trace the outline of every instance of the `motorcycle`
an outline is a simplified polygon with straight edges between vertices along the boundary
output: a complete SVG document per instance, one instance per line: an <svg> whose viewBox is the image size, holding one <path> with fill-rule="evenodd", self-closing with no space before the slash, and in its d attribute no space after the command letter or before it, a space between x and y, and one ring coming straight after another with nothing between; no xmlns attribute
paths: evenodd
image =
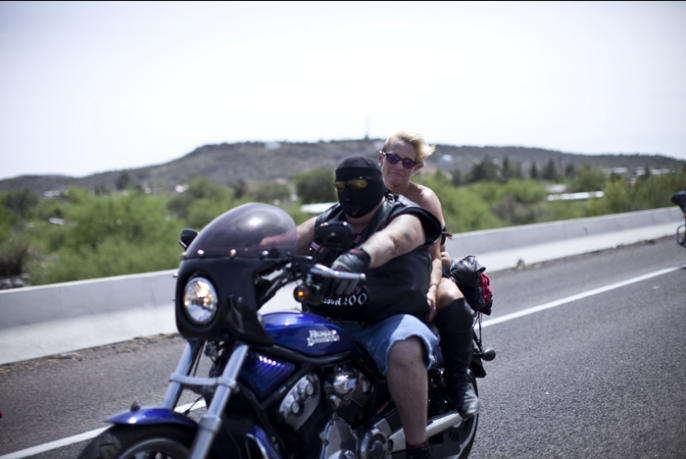
<svg viewBox="0 0 686 459"><path fill-rule="evenodd" d="M681 224L677 227L676 234L676 240L679 245L686 247L686 189L675 193L672 195L671 200L675 205L679 206L682 211L685 222Z"/></svg>
<svg viewBox="0 0 686 459"><path fill-rule="evenodd" d="M297 229L289 214L271 205L250 202L221 214L199 233L185 229L179 241L185 250L177 275L175 306L176 325L187 343L169 383L161 406L151 407L134 406L106 420L113 425L91 441L80 458L242 458L395 458L405 456L405 439L399 417L384 380L367 351L350 339L336 323L310 312L282 311L260 314L259 309L281 289L295 285L294 298L301 302L316 302L330 282L342 279L364 282L364 274L339 272L318 263L310 256L296 255ZM427 435L433 457L466 457L472 448L478 424L478 414L464 420L449 404L441 364L429 368L429 397ZM480 332L475 329L471 378L476 391L478 379L486 376L482 361L495 358L493 349L483 349ZM174 411L184 390L192 390L207 407L197 421L188 414ZM200 360L209 358L211 363L208 377L196 376ZM344 232L331 230L331 243L345 239Z"/></svg>

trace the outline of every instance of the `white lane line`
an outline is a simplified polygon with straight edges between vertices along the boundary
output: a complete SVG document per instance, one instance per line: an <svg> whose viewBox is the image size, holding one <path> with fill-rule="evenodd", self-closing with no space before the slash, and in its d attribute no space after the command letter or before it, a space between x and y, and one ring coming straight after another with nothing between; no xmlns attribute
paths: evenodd
<svg viewBox="0 0 686 459"><path fill-rule="evenodd" d="M64 438L28 448L4 455L0 456L0 459L20 459L39 454L73 444L92 439L107 429L107 426L102 428L96 429L79 434ZM202 399L201 401L179 406L174 410L177 412L183 412L192 407L193 410L205 407L205 403Z"/></svg>
<svg viewBox="0 0 686 459"><path fill-rule="evenodd" d="M0 459L17 459L39 454L65 446L94 438L108 428L104 427L57 440L32 447L1 456Z"/></svg>
<svg viewBox="0 0 686 459"><path fill-rule="evenodd" d="M524 310L509 314L482 322L482 327L485 327L502 323L566 304L581 299L585 298L649 279L655 277L670 273L682 269L686 269L686 265L681 265L675 267L667 268L601 287L529 308ZM19 459L34 455L90 439L95 437L107 428L101 428L86 432L22 450L1 456L0 459ZM194 404L190 403L182 406L177 407L175 411L180 412L185 411ZM194 409L205 407L204 402L200 401Z"/></svg>
<svg viewBox="0 0 686 459"><path fill-rule="evenodd" d="M481 327L486 327L498 324L519 318L553 308L575 301L629 285L666 274L682 269L686 269L686 265L682 265L674 267L667 268L608 285L577 294L522 310L496 318L483 321Z"/></svg>

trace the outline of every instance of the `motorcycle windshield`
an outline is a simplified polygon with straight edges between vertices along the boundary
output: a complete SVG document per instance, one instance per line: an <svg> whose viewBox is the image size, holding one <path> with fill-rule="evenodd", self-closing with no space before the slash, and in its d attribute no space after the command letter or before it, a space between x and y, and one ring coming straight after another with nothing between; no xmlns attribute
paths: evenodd
<svg viewBox="0 0 686 459"><path fill-rule="evenodd" d="M281 254L291 253L295 255L297 244L297 236L295 223L288 213L278 207L261 203L248 203L230 210L211 221L197 236L188 248L186 254L186 258L212 258L233 256L247 258L258 258L263 251L277 250Z"/></svg>

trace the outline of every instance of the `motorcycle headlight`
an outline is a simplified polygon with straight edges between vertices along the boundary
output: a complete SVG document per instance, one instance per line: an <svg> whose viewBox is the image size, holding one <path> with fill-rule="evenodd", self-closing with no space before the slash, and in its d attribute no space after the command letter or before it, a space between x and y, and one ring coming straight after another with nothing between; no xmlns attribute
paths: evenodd
<svg viewBox="0 0 686 459"><path fill-rule="evenodd" d="M217 314L218 297L215 289L210 281L202 277L195 277L188 282L184 289L183 304L187 317L196 324L200 325L204 325L210 322Z"/></svg>

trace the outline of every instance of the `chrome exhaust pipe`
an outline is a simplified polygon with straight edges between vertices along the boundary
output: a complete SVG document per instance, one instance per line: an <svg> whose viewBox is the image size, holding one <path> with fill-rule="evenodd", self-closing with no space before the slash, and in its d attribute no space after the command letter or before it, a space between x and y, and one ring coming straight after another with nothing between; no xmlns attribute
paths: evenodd
<svg viewBox="0 0 686 459"><path fill-rule="evenodd" d="M450 428L459 426L464 421L458 413L454 412L432 419L427 426L426 433L427 438L442 432ZM389 436L389 440L393 443L392 452L400 451L405 449L405 440L404 430L401 428Z"/></svg>

